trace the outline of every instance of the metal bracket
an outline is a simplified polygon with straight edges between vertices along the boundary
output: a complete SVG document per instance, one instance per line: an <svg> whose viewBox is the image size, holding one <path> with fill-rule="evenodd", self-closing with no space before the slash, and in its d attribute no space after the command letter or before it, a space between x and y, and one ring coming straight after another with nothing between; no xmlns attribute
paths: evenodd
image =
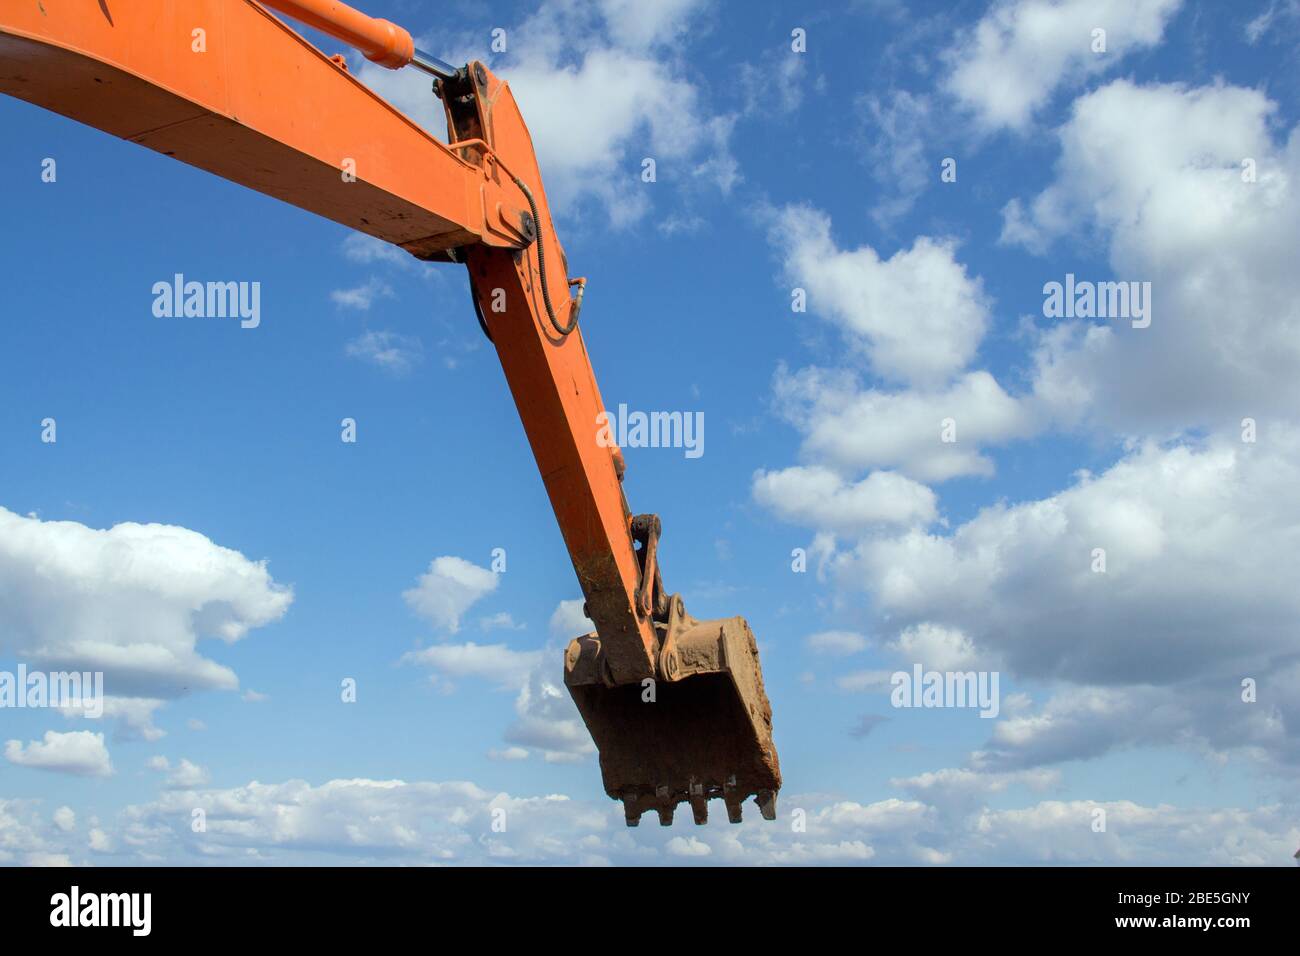
<svg viewBox="0 0 1300 956"><path fill-rule="evenodd" d="M657 620L665 620L668 614L668 602L664 591L657 558L658 541L662 532L662 525L658 516L653 514L642 514L632 518L630 531L633 540L642 546L637 551L640 577L635 596L637 614L641 617L652 616Z"/></svg>

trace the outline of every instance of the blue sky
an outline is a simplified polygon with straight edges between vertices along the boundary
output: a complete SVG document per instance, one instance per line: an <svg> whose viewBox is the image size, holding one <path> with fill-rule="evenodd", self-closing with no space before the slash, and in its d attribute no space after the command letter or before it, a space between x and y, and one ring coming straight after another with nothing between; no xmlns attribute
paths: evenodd
<svg viewBox="0 0 1300 956"><path fill-rule="evenodd" d="M567 2L432 5L376 0L365 9L408 26L426 50L453 61L485 57L522 101L571 267L590 281L582 329L608 407L703 412L706 450L626 449L631 507L662 515L665 581L698 617L745 614L758 637L785 781L777 822L625 830L561 686L559 650L580 624L577 585L494 352L478 330L460 268L421 263L316 217L13 99L0 100L6 299L0 393L0 670L103 661L125 700L98 725L47 710L0 710L0 862L849 862L1286 863L1299 844L1300 668L1291 584L1300 514L1288 498L1300 465L1297 280L1289 264L1300 220L1296 55L1300 10L1294 2L843 3L813 13L791 4ZM999 672L1002 713L892 708L888 675L912 667ZM1153 324L1045 318L1042 286L1065 278L1151 282ZM151 287L173 277L261 283L261 322L154 317ZM353 61L359 77L442 137L423 79ZM421 615L405 593L424 588L442 610ZM505 574L474 573L503 548ZM244 633L228 642L204 632L214 622ZM357 443L340 442L341 419L357 420ZM808 572L791 572L792 549L809 552ZM491 808L508 809L507 831L491 830ZM57 443L41 442L43 419L57 420ZM1090 568L1094 547L1108 551L1104 576ZM493 29L506 30L507 51L489 52ZM657 182L640 180L643 158L656 159ZM339 700L343 679L356 680L357 702ZM957 443L936 438L952 416Z"/></svg>

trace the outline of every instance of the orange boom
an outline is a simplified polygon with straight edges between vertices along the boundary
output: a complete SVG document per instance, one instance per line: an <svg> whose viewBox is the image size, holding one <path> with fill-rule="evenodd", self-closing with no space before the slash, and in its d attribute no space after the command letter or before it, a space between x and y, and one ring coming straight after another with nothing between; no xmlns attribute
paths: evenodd
<svg viewBox="0 0 1300 956"><path fill-rule="evenodd" d="M330 0L47 0L0 6L0 91L157 151L401 247L420 259L461 263L467 267L480 321L497 351L576 572L596 632L573 639L564 655L565 681L597 745L606 793L622 801L629 826L652 808L667 826L678 803L688 802L698 824L706 820L708 798L722 797L732 822L740 821L742 801L753 795L767 819L773 819L780 775L754 637L742 617L697 622L664 587L656 554L662 524L655 514L632 515L622 492L623 458L618 448L596 438L604 408L577 322L586 280L568 277L566 257L553 225L531 139L509 86L476 61L458 69L418 50L406 29ZM446 113L448 144L433 137L349 74L344 59L325 55L266 8L280 12L348 44L385 68L415 67L429 74Z"/></svg>

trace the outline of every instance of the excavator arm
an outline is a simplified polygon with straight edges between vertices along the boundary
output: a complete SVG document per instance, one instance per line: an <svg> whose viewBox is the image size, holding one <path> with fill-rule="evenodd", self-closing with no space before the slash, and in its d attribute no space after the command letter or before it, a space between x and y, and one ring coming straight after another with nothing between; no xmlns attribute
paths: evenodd
<svg viewBox="0 0 1300 956"><path fill-rule="evenodd" d="M681 596L665 592L658 563L659 517L631 514L622 490L624 459L618 447L599 441L604 408L578 324L586 279L572 279L553 224L531 139L509 86L477 60L458 69L418 50L407 30L328 0L0 0L0 91L131 141L401 247L422 260L460 262L468 269L476 310L500 360L596 629L571 641L564 655L565 682L600 752L603 781L608 796L622 800L629 826L651 808L667 826L678 803L690 803L697 823L706 822L708 798L722 797L734 823L750 795L772 820L780 775L754 637L742 617L700 622L687 615ZM436 139L352 76L343 57L326 55L270 11L274 10L342 41L386 68L412 67L428 73L446 114L449 143Z"/></svg>

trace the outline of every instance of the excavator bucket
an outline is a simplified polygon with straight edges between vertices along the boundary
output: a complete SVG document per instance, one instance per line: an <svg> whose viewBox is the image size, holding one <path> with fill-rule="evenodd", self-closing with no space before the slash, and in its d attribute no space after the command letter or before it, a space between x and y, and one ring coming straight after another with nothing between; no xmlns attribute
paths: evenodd
<svg viewBox="0 0 1300 956"><path fill-rule="evenodd" d="M622 800L627 826L637 826L644 811L656 810L661 825L671 825L677 804L689 803L696 824L706 823L708 799L722 798L731 823L741 822L743 800L753 797L765 819L775 819L776 795L782 781L771 729L771 708L765 692L754 636L743 617L698 622L684 615L679 598L674 598L674 613L662 635L658 680L613 687L603 660L600 637L595 632L572 640L565 657L565 682L598 749L604 788L611 798Z"/></svg>

